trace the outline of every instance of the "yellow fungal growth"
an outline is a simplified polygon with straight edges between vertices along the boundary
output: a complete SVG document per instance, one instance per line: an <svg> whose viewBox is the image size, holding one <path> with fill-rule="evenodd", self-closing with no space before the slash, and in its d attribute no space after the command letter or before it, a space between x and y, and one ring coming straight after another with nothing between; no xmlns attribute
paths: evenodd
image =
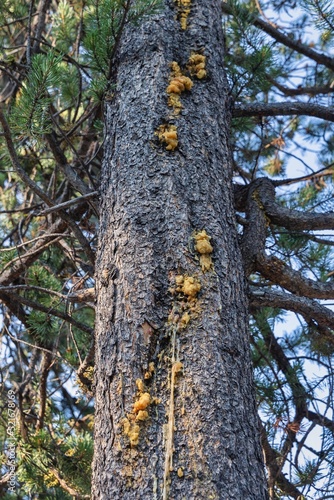
<svg viewBox="0 0 334 500"><path fill-rule="evenodd" d="M129 438L131 446L137 446L139 443L139 436L140 428L138 424L130 422L128 418L124 418L122 424L123 422L123 431L125 435Z"/></svg>
<svg viewBox="0 0 334 500"><path fill-rule="evenodd" d="M136 417L136 421L143 421L147 420L149 416L147 411L145 410L139 410L137 415Z"/></svg>
<svg viewBox="0 0 334 500"><path fill-rule="evenodd" d="M201 288L201 283L196 277L179 274L174 277L175 285L172 290L173 295L175 295L172 305L172 308L169 313L168 318L168 325L173 328L173 332L175 333L185 329L192 320L197 317L201 310L199 302L197 299L197 295Z"/></svg>
<svg viewBox="0 0 334 500"><path fill-rule="evenodd" d="M173 108L173 114L174 116L178 116L180 114L181 110L183 107L180 99L180 95L175 93L173 93L169 95L168 100L168 105Z"/></svg>
<svg viewBox="0 0 334 500"><path fill-rule="evenodd" d="M213 248L210 242L211 237L207 234L205 230L198 232L194 237L196 243L195 247L197 251L201 254L206 254L211 253L213 252Z"/></svg>
<svg viewBox="0 0 334 500"><path fill-rule="evenodd" d="M199 232L194 236L195 242L195 249L200 255L200 264L203 272L211 270L213 266L211 255L213 251L213 248L210 242L211 237L207 234L205 230Z"/></svg>
<svg viewBox="0 0 334 500"><path fill-rule="evenodd" d="M191 0L174 0L177 5L178 9L178 17L180 21L181 27L184 31L187 27L187 19L189 15L190 12Z"/></svg>
<svg viewBox="0 0 334 500"><path fill-rule="evenodd" d="M182 92L191 90L193 84L192 80L188 77L182 74L181 68L177 62L173 61L170 65L171 69L170 81L168 86L166 90L169 96L168 101L168 105L174 109L174 114L178 115L183 107L181 103L180 96Z"/></svg>
<svg viewBox="0 0 334 500"><path fill-rule="evenodd" d="M163 134L162 135L165 140L166 144L167 142L166 150L173 150L177 147L178 143L177 132L176 130L170 130L168 131L167 131Z"/></svg>
<svg viewBox="0 0 334 500"><path fill-rule="evenodd" d="M182 468L180 468L182 467L178 468L177 473L178 477L181 478L184 476L184 473Z"/></svg>
<svg viewBox="0 0 334 500"><path fill-rule="evenodd" d="M138 391L142 393L143 392L145 392L145 387L144 382L140 379L136 379L136 385L138 389Z"/></svg>
<svg viewBox="0 0 334 500"><path fill-rule="evenodd" d="M212 270L213 265L211 256L207 254L205 254L200 256L200 264L203 272L206 272Z"/></svg>
<svg viewBox="0 0 334 500"><path fill-rule="evenodd" d="M88 366L84 372L82 374L82 379L77 378L76 381L77 384L83 393L89 394L91 391L90 382L93 382L94 374L94 367L90 366Z"/></svg>
<svg viewBox="0 0 334 500"><path fill-rule="evenodd" d="M181 318L179 322L179 324L181 328L185 328L189 322L191 318L188 312L185 312Z"/></svg>
<svg viewBox="0 0 334 500"><path fill-rule="evenodd" d="M144 410L149 406L151 402L151 398L149 393L146 392L146 393L141 394L141 395L138 401L135 402L133 406L133 411L134 413L138 413L140 410Z"/></svg>
<svg viewBox="0 0 334 500"><path fill-rule="evenodd" d="M182 293L188 297L188 299L192 299L196 298L197 295L201 288L201 285L199 281L195 278L191 276L176 275L175 277L176 289L177 292Z"/></svg>
<svg viewBox="0 0 334 500"><path fill-rule="evenodd" d="M199 79L203 79L207 76L206 67L206 56L196 53L192 53L190 57L189 58L188 67L190 74L195 76Z"/></svg>
<svg viewBox="0 0 334 500"><path fill-rule="evenodd" d="M172 61L170 64L171 70L171 76L174 77L182 76L182 72L180 67L178 63L176 61Z"/></svg>
<svg viewBox="0 0 334 500"><path fill-rule="evenodd" d="M189 276L190 277L185 277L184 280L182 289L183 293L187 296L189 300L194 299L195 299L197 295L201 288L201 286L200 282L193 277Z"/></svg>
<svg viewBox="0 0 334 500"><path fill-rule="evenodd" d="M174 77L170 82L169 86L167 88L167 93L171 94L173 93L180 94L185 90L189 90L192 88L193 84L192 80L188 77L182 75L180 76Z"/></svg>
<svg viewBox="0 0 334 500"><path fill-rule="evenodd" d="M137 379L136 383L138 390L137 401L134 402L132 412L127 415L127 417L122 420L123 430L124 434L129 438L131 446L137 446L139 442L140 427L137 422L142 422L148 419L149 415L147 409L149 405L153 402L149 393L145 391L145 387L144 383L141 379ZM154 370L154 364L153 367Z"/></svg>
<svg viewBox="0 0 334 500"><path fill-rule="evenodd" d="M184 281L184 276L182 275L176 275L175 278L175 282L177 286L182 286Z"/></svg>
<svg viewBox="0 0 334 500"><path fill-rule="evenodd" d="M180 16L180 20L181 28L184 30L186 30L187 26L187 19L190 12L190 9L185 9L181 12Z"/></svg>
<svg viewBox="0 0 334 500"><path fill-rule="evenodd" d="M155 370L155 367L153 362L150 362L149 365L148 369L145 373L144 375L144 379L147 380L151 378Z"/></svg>
<svg viewBox="0 0 334 500"><path fill-rule="evenodd" d="M157 134L160 141L165 143L167 144L166 149L166 150L171 151L175 150L178 144L177 127L174 125L161 125L157 131L156 134Z"/></svg>

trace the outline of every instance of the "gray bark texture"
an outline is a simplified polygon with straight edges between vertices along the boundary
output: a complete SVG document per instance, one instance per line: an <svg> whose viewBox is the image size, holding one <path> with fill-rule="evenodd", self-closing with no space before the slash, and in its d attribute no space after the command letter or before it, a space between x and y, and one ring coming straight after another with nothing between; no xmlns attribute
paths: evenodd
<svg viewBox="0 0 334 500"><path fill-rule="evenodd" d="M181 2L167 1L162 13L125 32L119 53L116 89L111 101L106 106L106 136L101 192L101 219L97 265L96 390L95 450L92 492L92 499L190 499L258 500L267 499L249 349L247 305L243 267L237 239L228 140L230 111L227 82L224 73L220 0L192 0L185 30L180 25ZM168 87L172 61L177 61L185 76L191 76L194 86L180 95L183 108L178 116L168 104ZM202 271L194 235L203 229L211 238L212 252L205 255L214 264L206 273ZM168 151L155 133L160 125L177 125L178 147ZM205 55L207 76L201 80L187 72L187 63L192 53ZM184 284L188 277L195 284L196 292L189 292Z"/></svg>

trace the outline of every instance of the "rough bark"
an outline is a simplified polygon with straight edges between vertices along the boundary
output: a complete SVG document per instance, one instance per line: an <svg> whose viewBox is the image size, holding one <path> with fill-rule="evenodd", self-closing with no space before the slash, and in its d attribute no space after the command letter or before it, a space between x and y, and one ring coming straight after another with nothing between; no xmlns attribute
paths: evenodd
<svg viewBox="0 0 334 500"><path fill-rule="evenodd" d="M101 193L101 220L97 263L96 388L95 452L92 493L92 499L267 499L261 452L249 350L247 307L242 260L238 246L231 179L231 167L228 147L229 121L228 91L222 58L221 6L218 0L198 0L191 3L186 30L181 29L177 2L167 2L162 13L126 33L119 53L117 83L113 99L106 107L106 134ZM205 55L207 77L200 80L193 77L194 87L181 95L183 109L178 117L173 116L166 91L172 61L178 62L184 71L192 51ZM203 273L195 246L194 233L203 229L211 237L213 268ZM177 125L179 143L175 151L167 151L154 132L163 124ZM134 422L136 404L140 402L143 392L151 394L147 420ZM194 278L202 288L191 298L176 282L180 275ZM139 444L130 443L135 424L139 429Z"/></svg>

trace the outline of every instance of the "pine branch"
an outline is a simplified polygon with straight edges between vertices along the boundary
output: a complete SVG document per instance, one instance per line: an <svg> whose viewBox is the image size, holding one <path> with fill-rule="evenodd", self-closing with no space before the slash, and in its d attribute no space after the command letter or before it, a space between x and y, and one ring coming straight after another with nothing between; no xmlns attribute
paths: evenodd
<svg viewBox="0 0 334 500"><path fill-rule="evenodd" d="M27 47L26 52L26 56L27 64L30 68L31 62L31 27L33 11L34 1L30 0L29 11L27 29L27 40L26 45Z"/></svg>
<svg viewBox="0 0 334 500"><path fill-rule="evenodd" d="M287 435L279 454L275 450L268 448L269 444L263 426L261 433L261 439L266 458L266 466L268 461L273 465L272 459L276 456L276 462L282 467L296 439L296 435L303 419L305 418L317 425L328 428L334 434L334 422L328 418L309 410L307 406L309 395L302 384L301 384L295 371L285 353L277 341L267 320L263 325L263 320L259 321L255 312L254 318L258 327L262 334L268 350L275 360L278 367L284 374L291 390L296 410L295 416L293 421L288 423L285 430ZM271 469L271 475L275 475L275 469ZM279 481L276 482L280 487Z"/></svg>
<svg viewBox="0 0 334 500"><path fill-rule="evenodd" d="M246 219L240 245L244 261L245 272L247 276L256 271L260 272L263 277L299 296L303 295L306 297L323 299L334 298L334 283L323 283L304 277L300 272L293 269L281 260L274 256L269 256L265 254L266 231L268 221L293 230L332 229L334 224L334 213L326 214L305 213L287 209L275 203L275 189L272 182L266 178L259 178L248 186L234 185L236 210L242 210L246 212Z"/></svg>
<svg viewBox="0 0 334 500"><path fill-rule="evenodd" d="M91 193L91 189L87 185L80 177L77 171L74 170L71 165L68 164L67 159L65 155L61 149L57 141L55 134L51 133L46 135L46 138L57 164L63 172L66 177L75 190L79 191L83 195L87 195ZM97 214L99 213L98 204L92 201L90 201L93 207Z"/></svg>
<svg viewBox="0 0 334 500"><path fill-rule="evenodd" d="M26 387L30 382L33 378L36 372L36 365L38 361L39 357L39 353L37 348L36 350L36 348L32 350L28 368L25 372L24 375L24 379L18 385L18 390L22 395L24 398L24 391Z"/></svg>
<svg viewBox="0 0 334 500"><path fill-rule="evenodd" d="M7 247L2 249L0 249L0 253L5 253L12 250L17 250L21 248L24 248L36 241L40 240L45 239L45 234L41 234L41 235L26 241L20 244L11 247ZM64 237L64 233L53 233L48 235L51 237ZM21 256L15 258L8 263L5 267L9 265L12 265L15 261L20 260ZM70 235L66 233L66 237L70 237ZM2 271L5 269L3 267Z"/></svg>
<svg viewBox="0 0 334 500"><path fill-rule="evenodd" d="M65 302L77 303L87 303L90 307L94 306L88 302L95 299L95 288L93 287L75 291L71 291L66 295L60 293L49 289L37 286L31 285L12 285L7 287L0 285L0 292L4 293L17 291L24 290L35 291L44 293L48 295L52 295L57 297Z"/></svg>
<svg viewBox="0 0 334 500"><path fill-rule="evenodd" d="M40 43L43 31L45 31L46 21L46 17L51 1L52 0L40 0L38 5L36 14L38 15L37 21L34 27L34 36L35 40L32 49L32 53L36 53L39 51Z"/></svg>
<svg viewBox="0 0 334 500"><path fill-rule="evenodd" d="M257 259L259 254L264 253L267 233L267 224L266 215L262 207L257 191L257 184L256 181L249 185L245 191L240 190L242 193L244 204L244 209L246 213L246 219L240 245L244 263L245 274L248 276L255 270Z"/></svg>
<svg viewBox="0 0 334 500"><path fill-rule="evenodd" d="M258 186L257 191L265 212L270 221L275 224L286 228L287 229L296 231L301 230L320 230L333 229L334 225L334 212L319 213L311 212L304 212L290 209L276 203L275 198L275 190L274 185L268 178L262 178L255 182Z"/></svg>
<svg viewBox="0 0 334 500"><path fill-rule="evenodd" d="M280 454L270 446L264 426L263 426L261 422L261 443L264 455L265 463L268 470L269 476L269 486L274 484L276 482L277 486L287 495L291 495L296 500L302 498L302 494L285 476L282 472L280 465L279 467Z"/></svg>
<svg viewBox="0 0 334 500"><path fill-rule="evenodd" d="M38 431L42 429L44 425L44 420L46 407L47 397L47 378L52 365L52 354L44 352L42 356L41 373L39 379L39 408L37 420L36 431Z"/></svg>
<svg viewBox="0 0 334 500"><path fill-rule="evenodd" d="M6 74L9 78L11 80L13 80L18 88L21 87L21 83L13 74L12 70L12 66L10 66L6 63L1 60L0 63L0 67L2 72ZM5 88L3 88L0 94L1 98L1 101L4 101L9 98L9 95L7 95L2 97ZM7 70L7 66L11 68ZM11 89L11 91L12 93L14 89Z"/></svg>
<svg viewBox="0 0 334 500"><path fill-rule="evenodd" d="M38 213L38 216L46 215L63 209L78 203L82 203L82 201L85 201L91 198L95 197L100 193L97 191L92 191L92 192L81 196L59 204L44 210Z"/></svg>
<svg viewBox="0 0 334 500"><path fill-rule="evenodd" d="M80 494L73 488L67 484L65 480L61 477L59 473L55 468L51 468L50 470L54 476L55 476L58 481L60 485L65 491L71 495L72 495L74 500L89 499L91 495L84 495Z"/></svg>
<svg viewBox="0 0 334 500"><path fill-rule="evenodd" d="M301 384L295 371L273 333L268 321L263 319L259 320L257 314L254 314L254 318L257 326L261 332L268 350L276 362L278 367L283 373L290 388L292 393L293 402L295 409L295 415L292 422L290 421L286 427L286 437L280 451L280 461L279 459L280 468L283 468L286 459L291 450L293 445L296 440L296 435L297 429L299 430L301 422L307 413L307 405L308 395L303 385Z"/></svg>
<svg viewBox="0 0 334 500"><path fill-rule="evenodd" d="M80 365L76 373L79 380L87 387L91 387L92 383L92 381L88 379L85 375L86 370L90 365L93 362L95 353L95 338L93 337L87 354L85 358Z"/></svg>
<svg viewBox="0 0 334 500"><path fill-rule="evenodd" d="M86 174L92 187L95 188L94 181L86 164L83 160L82 157L86 156L82 151L78 152L69 138L67 134L65 134L52 114L51 117L52 121L57 131L59 132L61 139L59 142L59 146L62 141L66 142L69 148L74 154L75 158L72 165L66 164L65 167L69 173L71 170L75 172L79 170ZM83 135L81 143L83 145L89 133L87 130ZM91 202L93 209L94 207L94 201ZM81 175L78 179L81 180ZM55 138L55 134L51 134L54 136ZM66 158L64 154L65 162ZM98 212L95 213L98 215Z"/></svg>
<svg viewBox="0 0 334 500"><path fill-rule="evenodd" d="M46 242L41 240L36 243L33 248L28 251L24 254L14 259L5 266L0 273L0 285L9 285L13 280L17 279L26 267L32 264L39 256L47 248L54 243L60 240L63 236L54 237L51 229L55 228L55 223L50 229L51 237L47 232L43 235L47 241ZM64 221L64 231L66 227L66 223Z"/></svg>
<svg viewBox="0 0 334 500"><path fill-rule="evenodd" d="M324 95L334 93L334 88L331 84L319 86L307 87L290 88L283 85L271 78L267 79L279 90L285 95L291 97L306 95L314 97L322 94Z"/></svg>
<svg viewBox="0 0 334 500"><path fill-rule="evenodd" d="M292 102L282 102L280 103L250 103L252 104L244 103L235 103L231 113L233 117L270 116L288 116L292 115L316 117L327 121L334 122L334 111L329 107L310 103Z"/></svg>
<svg viewBox="0 0 334 500"><path fill-rule="evenodd" d="M56 137L54 133L50 134L46 134L46 138L57 164L63 172L66 177L74 189L78 191L83 195L89 194L90 190L88 186L84 183L78 174L78 172L74 171L72 167L68 164L67 159L65 155L59 145Z"/></svg>
<svg viewBox="0 0 334 500"><path fill-rule="evenodd" d="M114 44L109 60L109 66L107 78L108 81L112 81L111 80L114 75L112 74L115 73L115 67L114 60L120 44L123 32L128 20L128 14L134 0L127 0L123 4L123 11L119 28L115 35Z"/></svg>
<svg viewBox="0 0 334 500"><path fill-rule="evenodd" d="M8 210L0 210L0 214L4 214L23 213L33 213L36 208L40 208L41 207L41 203L37 204L18 209Z"/></svg>
<svg viewBox="0 0 334 500"><path fill-rule="evenodd" d="M334 282L324 283L304 277L300 272L293 269L275 256L268 256L263 253L259 255L256 262L256 269L260 272L262 276L274 283L299 296L303 295L308 298L329 299L334 299Z"/></svg>
<svg viewBox="0 0 334 500"><path fill-rule="evenodd" d="M29 342L23 340L16 337L11 334L7 327L5 327L6 331L6 333L10 338L12 340L16 343L18 344L22 344L36 350L47 353L51 353L54 357L61 359L64 363L68 363L62 356L58 354L53 352L52 350L42 347L38 345L35 345Z"/></svg>
<svg viewBox="0 0 334 500"><path fill-rule="evenodd" d="M97 104L88 105L80 117L74 124L72 128L67 132L65 133L65 137L69 137L74 134L75 131L88 119L93 115L93 122L96 117L100 111L101 104L99 103ZM89 140L88 136L83 138L84 139Z"/></svg>
<svg viewBox="0 0 334 500"><path fill-rule="evenodd" d="M3 128L9 154L14 168L23 182L28 186L49 206L53 207L55 204L26 173L19 162L11 136L10 128L2 111L0 109L0 122ZM65 156L59 147L53 135L48 134L49 144L58 163L74 188L86 195L91 193L88 187L73 170L67 163ZM67 222L82 245L87 255L91 262L94 262L95 256L87 240L77 225L67 213L60 210L60 216ZM91 201L97 214L98 210L97 204Z"/></svg>
<svg viewBox="0 0 334 500"><path fill-rule="evenodd" d="M333 229L334 225L334 212L319 213L311 212L304 212L290 209L278 204L275 200L275 183L267 178L263 177L256 180L248 186L234 185L235 193L235 198L236 208L241 211L246 211L246 201L251 195L255 191L258 198L259 208L265 212L271 223L283 227L287 229L296 231L303 230L320 230ZM322 174L324 175L328 168L327 166ZM305 177L298 179L301 180L305 179Z"/></svg>
<svg viewBox="0 0 334 500"><path fill-rule="evenodd" d="M277 364L278 368L284 374L292 392L293 400L296 410L296 412L299 416L299 424L307 411L307 404L308 394L304 387L300 382L294 368L291 365L284 351L278 342L274 334L273 333L268 321L261 319L261 325L256 313L255 312L254 317L256 324L263 336L267 348Z"/></svg>
<svg viewBox="0 0 334 500"><path fill-rule="evenodd" d="M15 147L12 139L12 135L8 124L4 114L0 108L0 122L3 128L4 136L6 141L7 147L9 154L13 167L19 176L22 181L40 198L49 206L53 206L54 204L44 191L29 177L21 165L15 150Z"/></svg>
<svg viewBox="0 0 334 500"><path fill-rule="evenodd" d="M6 294L14 297L16 301L27 306L31 308L45 313L49 315L57 317L71 324L77 328L91 335L93 335L94 330L88 326L76 320L71 316L63 312L53 308L45 306L39 303L18 295L14 292L8 292L7 290ZM3 295L0 285L0 301Z"/></svg>
<svg viewBox="0 0 334 500"><path fill-rule="evenodd" d="M27 315L21 303L16 300L12 295L10 296L4 293L2 294L1 295L0 300L13 315L28 329Z"/></svg>
<svg viewBox="0 0 334 500"><path fill-rule="evenodd" d="M250 293L250 302L251 308L256 308L269 307L286 309L302 315L308 323L312 319L316 321L320 329L327 334L326 337L334 343L334 336L332 332L334 329L334 311L320 304L316 301L309 298L272 290L257 289L251 286Z"/></svg>
<svg viewBox="0 0 334 500"><path fill-rule="evenodd" d="M88 288L69 293L67 297L68 302L75 303L82 303L80 302L86 303L92 307L94 307L94 303L93 305L90 301L94 301L96 297L95 292L95 287L90 287L92 288Z"/></svg>
<svg viewBox="0 0 334 500"><path fill-rule="evenodd" d="M271 181L275 187L277 187L285 185L290 185L295 183L329 175L332 176L334 173L334 163L332 163L314 172L300 177L294 178L290 178L278 180L275 180Z"/></svg>
<svg viewBox="0 0 334 500"><path fill-rule="evenodd" d="M334 59L330 57L323 53L318 52L314 50L307 45L300 42L283 33L276 28L271 24L268 23L257 17L252 19L252 24L266 33L276 40L276 41L297 52L304 55L310 59L315 61L316 63L321 64L330 69L334 71ZM233 9L228 3L222 2L222 12L228 15L233 15Z"/></svg>
<svg viewBox="0 0 334 500"><path fill-rule="evenodd" d="M56 47L55 47L45 39L43 37L41 40L35 39L37 38L32 37L32 40L39 41L41 45L47 47L52 50L55 54L62 55L62 60L74 65L77 69L83 73L89 78L91 76L88 70L90 66L82 64L81 64L74 58L70 55L68 54L64 54Z"/></svg>
<svg viewBox="0 0 334 500"><path fill-rule="evenodd" d="M309 421L313 422L318 425L325 427L331 431L334 435L334 420L332 420L317 413L311 411L307 411L306 417Z"/></svg>

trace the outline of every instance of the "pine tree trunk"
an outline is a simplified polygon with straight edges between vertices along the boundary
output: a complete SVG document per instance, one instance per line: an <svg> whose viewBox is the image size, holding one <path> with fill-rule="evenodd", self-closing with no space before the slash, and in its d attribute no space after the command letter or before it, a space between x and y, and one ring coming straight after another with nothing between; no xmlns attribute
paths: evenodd
<svg viewBox="0 0 334 500"><path fill-rule="evenodd" d="M229 126L228 88L224 71L220 0L192 0L187 14L185 1L168 1L162 13L127 31L119 55L116 91L106 107L106 134L101 196L102 210L97 268L96 391L95 448L92 499L192 499L261 500L267 497L260 446L249 350L247 305L242 264L238 244L232 197L231 166L228 146ZM177 93L166 93L176 61L183 75L192 78L193 88ZM174 141L169 125L177 126L177 148ZM170 96L175 97L174 107L167 104ZM178 96L183 107L180 112Z"/></svg>

